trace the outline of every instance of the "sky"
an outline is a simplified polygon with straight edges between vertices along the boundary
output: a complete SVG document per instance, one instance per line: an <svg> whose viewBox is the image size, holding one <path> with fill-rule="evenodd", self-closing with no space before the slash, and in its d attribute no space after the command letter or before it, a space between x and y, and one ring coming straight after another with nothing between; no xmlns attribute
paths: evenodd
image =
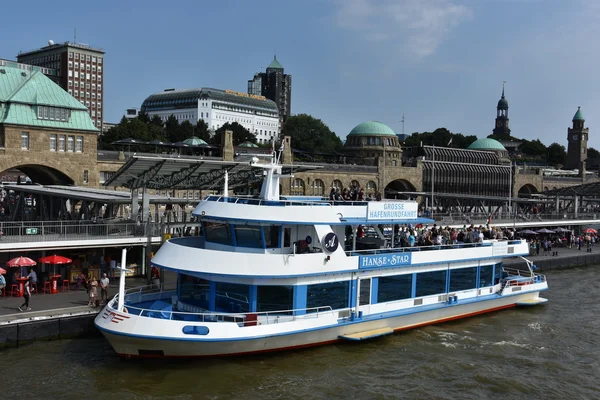
<svg viewBox="0 0 600 400"><path fill-rule="evenodd" d="M567 146L567 128L580 105L590 131L589 147L600 148L600 121L595 110L600 109L600 80L596 78L600 60L600 0L280 0L160 1L106 0L99 2L28 0L3 7L0 28L0 58L13 59L20 52L45 46L50 39L56 42L72 41L75 27L78 41L105 50L105 121L118 122L128 107L139 107L148 95L169 88L211 87L247 92L247 81L266 68L275 55L292 79L292 114L307 113L322 120L343 139L353 127L364 121L377 120L389 125L397 133L402 133L402 115L405 133L432 131L442 126L455 133L485 137L492 131L503 80L506 86L512 136L531 140L539 138L546 146L554 142Z"/></svg>

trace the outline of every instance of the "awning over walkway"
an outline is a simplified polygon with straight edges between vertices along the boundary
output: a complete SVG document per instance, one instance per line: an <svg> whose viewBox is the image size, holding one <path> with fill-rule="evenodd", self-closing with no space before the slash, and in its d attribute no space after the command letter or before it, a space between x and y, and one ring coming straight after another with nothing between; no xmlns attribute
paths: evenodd
<svg viewBox="0 0 600 400"><path fill-rule="evenodd" d="M173 158L150 157L134 155L108 180L103 184L107 186L124 187L131 189L144 188L152 189L205 190L213 190L223 186L225 170L229 171L228 185L230 189L263 181L263 169L251 166L249 155L245 161L223 161L211 159ZM295 165L283 165L282 172L285 175L300 171L321 168L317 166Z"/></svg>
<svg viewBox="0 0 600 400"><path fill-rule="evenodd" d="M568 187L561 188L557 189L548 190L541 193L543 195L551 197L552 196L600 196L600 182L591 183Z"/></svg>

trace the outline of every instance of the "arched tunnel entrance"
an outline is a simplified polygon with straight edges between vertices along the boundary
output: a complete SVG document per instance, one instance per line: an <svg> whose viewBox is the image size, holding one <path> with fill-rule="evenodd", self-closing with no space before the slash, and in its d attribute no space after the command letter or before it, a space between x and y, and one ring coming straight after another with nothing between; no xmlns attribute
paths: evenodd
<svg viewBox="0 0 600 400"><path fill-rule="evenodd" d="M518 191L518 197L523 198L527 198L531 197L532 193L533 194L539 193L537 189L534 185L530 184L524 184Z"/></svg>
<svg viewBox="0 0 600 400"><path fill-rule="evenodd" d="M24 178L26 177L30 179L31 183L43 185L73 185L75 181L62 172L54 168L42 165L30 164L17 166L1 173L2 181L12 181L16 183L18 179L11 179L16 176L23 176L20 183L25 183ZM19 170L22 174L18 174ZM7 176L7 180L3 178Z"/></svg>
<svg viewBox="0 0 600 400"><path fill-rule="evenodd" d="M385 187L384 194L384 198L393 199L414 199L418 196L415 194L410 194L416 192L416 188L409 181L402 179L398 179L391 182Z"/></svg>

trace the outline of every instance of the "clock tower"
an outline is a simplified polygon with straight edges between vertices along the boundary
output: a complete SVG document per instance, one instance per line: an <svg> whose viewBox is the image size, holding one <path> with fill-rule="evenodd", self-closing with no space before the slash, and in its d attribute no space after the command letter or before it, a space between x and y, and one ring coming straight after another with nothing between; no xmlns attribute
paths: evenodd
<svg viewBox="0 0 600 400"><path fill-rule="evenodd" d="M565 169L577 169L581 170L585 167L585 163L587 159L587 148L589 128L584 128L585 119L579 106L578 109L572 120L573 126L572 128L568 128L568 148Z"/></svg>
<svg viewBox="0 0 600 400"><path fill-rule="evenodd" d="M508 102L505 97L504 90L504 85L503 83L502 94L501 98L498 102L497 109L497 116L495 122L495 127L492 134L500 136L509 137L511 132L509 127L508 108Z"/></svg>

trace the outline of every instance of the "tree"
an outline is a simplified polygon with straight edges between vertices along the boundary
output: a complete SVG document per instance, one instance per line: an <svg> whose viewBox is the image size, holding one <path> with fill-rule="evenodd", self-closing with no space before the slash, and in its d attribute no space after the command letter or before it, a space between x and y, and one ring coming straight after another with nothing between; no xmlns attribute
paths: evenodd
<svg viewBox="0 0 600 400"><path fill-rule="evenodd" d="M466 136L460 133L451 133L448 129L441 127L432 132L423 132L421 133L415 132L405 140L404 145L408 147L417 147L422 145L434 145L442 147L449 146L450 140L452 140L450 146L457 148L466 148L478 138L473 135Z"/></svg>
<svg viewBox="0 0 600 400"><path fill-rule="evenodd" d="M591 147L589 148L588 149L588 158L592 158L596 159L600 158L600 153L599 151L592 147Z"/></svg>
<svg viewBox="0 0 600 400"><path fill-rule="evenodd" d="M165 127L166 135L169 141L173 142L177 142L181 140L179 140L179 135L180 127L179 123L175 116L171 114L165 123Z"/></svg>
<svg viewBox="0 0 600 400"><path fill-rule="evenodd" d="M341 150L343 144L341 140L335 133L331 131L329 127L319 119L307 114L301 114L288 117L282 128L281 136L290 136L292 145L296 149L309 152L319 152L330 153Z"/></svg>
<svg viewBox="0 0 600 400"><path fill-rule="evenodd" d="M216 130L215 135L210 138L210 144L221 145L221 138L223 134L226 130L231 130L233 133L233 145L235 146L248 141L256 144L256 136L250 132L240 124L236 122L226 123L218 129Z"/></svg>
<svg viewBox="0 0 600 400"><path fill-rule="evenodd" d="M181 123L180 128L178 134L178 140L176 141L183 141L193 136L194 134L194 126L187 120L186 120Z"/></svg>
<svg viewBox="0 0 600 400"><path fill-rule="evenodd" d="M211 138L211 135L210 135L208 126L204 120L200 119L199 119L195 127L195 131L194 135L200 138L206 142L209 143Z"/></svg>
<svg viewBox="0 0 600 400"><path fill-rule="evenodd" d="M547 160L549 164L557 166L559 165L562 166L564 165L566 157L566 151L564 146L557 143L552 143L547 150Z"/></svg>
<svg viewBox="0 0 600 400"><path fill-rule="evenodd" d="M545 157L547 154L547 147L538 139L531 141L523 140L523 143L519 147L520 151L524 154L530 156L534 156Z"/></svg>
<svg viewBox="0 0 600 400"><path fill-rule="evenodd" d="M137 118L139 120L146 124L147 124L150 122L150 118L148 114L144 111L146 110L141 110L138 115Z"/></svg>

